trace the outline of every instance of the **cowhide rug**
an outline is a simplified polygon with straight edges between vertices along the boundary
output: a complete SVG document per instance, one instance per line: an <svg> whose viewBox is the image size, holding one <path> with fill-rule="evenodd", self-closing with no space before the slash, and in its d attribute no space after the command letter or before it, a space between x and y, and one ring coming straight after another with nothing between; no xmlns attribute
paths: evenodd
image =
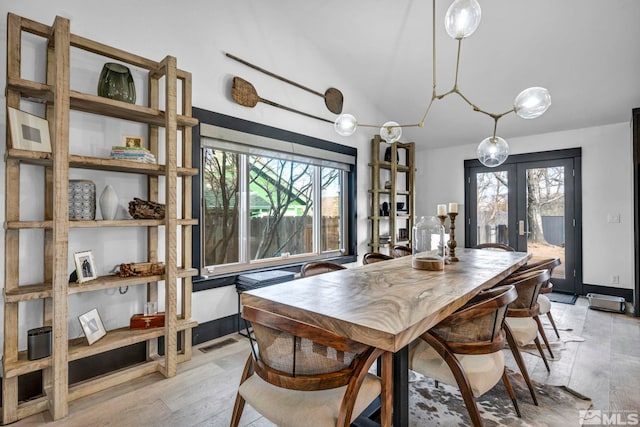
<svg viewBox="0 0 640 427"><path fill-rule="evenodd" d="M572 342L585 342L584 338L571 333L573 329L559 329L560 339L557 338L554 331L551 326L548 326L543 322L545 333L548 339L551 349L554 354L554 358L551 358L546 348L544 341L540 337L541 346L545 351L545 355L548 361L557 361L561 359L563 353L567 348L566 344ZM540 357L540 354L533 342L521 348L521 351Z"/></svg>
<svg viewBox="0 0 640 427"><path fill-rule="evenodd" d="M518 418L505 388L501 382L488 392L476 400L485 426L521 426L550 427L579 425L579 411L589 409L592 403L590 399L561 386L544 385L534 382L539 406L534 405L525 382L520 374L508 370L510 381L515 390L522 418ZM458 388L442 384L436 389L432 380L421 375L411 372L410 395L410 425L415 427L432 426L457 426L464 427L472 425Z"/></svg>

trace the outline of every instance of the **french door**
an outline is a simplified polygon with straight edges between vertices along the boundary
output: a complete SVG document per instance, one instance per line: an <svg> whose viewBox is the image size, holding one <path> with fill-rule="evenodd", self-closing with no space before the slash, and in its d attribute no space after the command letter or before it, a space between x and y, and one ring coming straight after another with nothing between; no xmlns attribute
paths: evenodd
<svg viewBox="0 0 640 427"><path fill-rule="evenodd" d="M467 248L482 243L501 243L514 247L517 251L529 252L536 258L560 257L561 265L554 270L552 280L556 291L576 294L581 292L581 246L580 149L572 149L510 156L504 164L494 168L483 167L477 160L465 162L466 201L465 206L465 241Z"/></svg>

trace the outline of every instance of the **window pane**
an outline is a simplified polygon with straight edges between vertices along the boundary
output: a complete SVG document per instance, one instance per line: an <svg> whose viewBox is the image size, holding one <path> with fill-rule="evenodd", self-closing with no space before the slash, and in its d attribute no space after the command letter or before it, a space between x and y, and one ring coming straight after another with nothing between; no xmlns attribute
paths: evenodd
<svg viewBox="0 0 640 427"><path fill-rule="evenodd" d="M249 229L251 259L256 260L277 257L287 254L295 255L313 252L312 192L313 176L313 166L306 164L261 156L249 156L249 200L250 224Z"/></svg>
<svg viewBox="0 0 640 427"><path fill-rule="evenodd" d="M477 183L477 244L486 243L500 243L509 245L508 234L508 175L507 171L497 171L488 173L479 173L476 175Z"/></svg>
<svg viewBox="0 0 640 427"><path fill-rule="evenodd" d="M341 211L341 195L340 191L342 184L342 172L337 169L323 167L321 174L322 179L321 184L322 189L321 196L322 200L321 209L322 216L321 221L321 230L320 234L321 242L321 250L324 252L338 250L341 248Z"/></svg>
<svg viewBox="0 0 640 427"><path fill-rule="evenodd" d="M239 155L212 149L206 147L203 151L203 173L204 219L203 223L204 261L206 266L239 262L239 229L238 200L239 180L238 169Z"/></svg>
<svg viewBox="0 0 640 427"><path fill-rule="evenodd" d="M562 264L553 270L553 277L565 279L565 231L564 227L565 221L565 197L564 193L565 181L564 166L544 168L533 168L527 169L527 228L528 232L527 243L527 251L531 253L533 257L552 258L560 258Z"/></svg>

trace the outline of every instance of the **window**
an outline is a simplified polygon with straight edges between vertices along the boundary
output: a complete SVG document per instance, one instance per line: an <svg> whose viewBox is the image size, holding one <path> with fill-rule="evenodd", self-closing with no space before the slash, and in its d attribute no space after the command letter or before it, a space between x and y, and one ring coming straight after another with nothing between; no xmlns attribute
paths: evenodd
<svg viewBox="0 0 640 427"><path fill-rule="evenodd" d="M249 270L275 267L305 262L311 259L343 257L355 253L355 234L352 230L355 212L348 199L355 200L355 149L313 139L313 145L291 143L297 134L281 131L277 138L247 133L234 128L209 125L201 119L198 148L193 154L199 158L201 173L194 181L201 203L192 205L199 208L198 236L194 236L194 253L199 257L201 276L216 276ZM331 151L336 146L346 148L347 153ZM274 128L252 124L268 130ZM250 123L235 119L240 124Z"/></svg>

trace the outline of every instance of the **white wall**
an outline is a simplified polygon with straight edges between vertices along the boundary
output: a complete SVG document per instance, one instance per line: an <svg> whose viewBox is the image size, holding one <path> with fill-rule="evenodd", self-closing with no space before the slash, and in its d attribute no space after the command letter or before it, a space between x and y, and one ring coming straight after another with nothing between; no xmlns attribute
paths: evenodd
<svg viewBox="0 0 640 427"><path fill-rule="evenodd" d="M633 289L634 256L633 251L633 212L631 144L630 123L611 125L509 139L510 154L518 154L550 150L582 147L583 283L588 284ZM430 150L422 150L417 153L417 213L435 214L437 204L452 201L462 202L464 198L464 159L475 159L477 144ZM464 243L464 231L460 220L460 226L456 228L456 241ZM620 214L621 223L607 223L607 214ZM620 275L620 285L611 284L611 275Z"/></svg>
<svg viewBox="0 0 640 427"><path fill-rule="evenodd" d="M370 122L382 122L381 114L372 107L365 97L353 90L343 78L338 65L324 60L309 42L288 33L278 14L274 12L274 2L246 1L197 0L189 2L137 2L114 0L105 5L79 0L30 0L7 0L0 3L0 46L6 46L6 13L11 12L51 26L56 15L70 18L72 33L158 61L169 55L177 57L179 67L193 74L193 106L359 148L358 193L364 196L369 185L369 142L374 131L360 130L350 138L338 136L329 124L288 112L260 103L254 108L240 107L230 97L230 81L236 74L253 83L261 97L331 120L336 116L327 111L321 98L271 78L225 57L224 53L229 52L274 72L318 90L329 87L338 87L345 95L344 112L355 111ZM100 274L105 274L118 263L144 261L146 257L146 240L144 231L129 229L72 230L68 253L89 249L93 250ZM70 337L82 335L76 316L97 306L107 329L126 326L131 314L142 311L143 286L135 286L122 296L116 289L71 296L68 322ZM135 135L145 131L140 125L73 112L70 133L72 153L107 156L111 145L117 145L123 135ZM236 313L236 294L234 286L195 293L193 300L193 318L201 323ZM136 176L71 170L71 178L91 178L96 184L98 196L107 183L112 184L118 193L121 205L126 208L128 201L146 191L145 179ZM94 93L101 67L108 60L71 49L71 89ZM21 284L37 283L42 277L42 235L37 232L22 232L20 258L33 261L21 264ZM23 173L21 209L22 219L42 218L42 173L35 167ZM22 77L44 81L44 45L25 37ZM26 348L26 330L41 325L41 301L20 304L20 348ZM357 199L359 254L367 251L367 197ZM146 105L145 73L133 69L137 92L137 104ZM5 114L0 114L0 130L4 140L0 144L0 156L4 156ZM6 56L0 56L0 82L6 83ZM0 165L0 187L4 193L4 162ZM4 196L0 202L0 222L4 222ZM2 91L0 107L4 112L6 100ZM0 244L0 254L4 259L4 247ZM0 277L4 277L4 264L0 268ZM69 273L75 269L70 258ZM4 242L4 231L0 229L0 237ZM31 109L31 104L20 108Z"/></svg>

